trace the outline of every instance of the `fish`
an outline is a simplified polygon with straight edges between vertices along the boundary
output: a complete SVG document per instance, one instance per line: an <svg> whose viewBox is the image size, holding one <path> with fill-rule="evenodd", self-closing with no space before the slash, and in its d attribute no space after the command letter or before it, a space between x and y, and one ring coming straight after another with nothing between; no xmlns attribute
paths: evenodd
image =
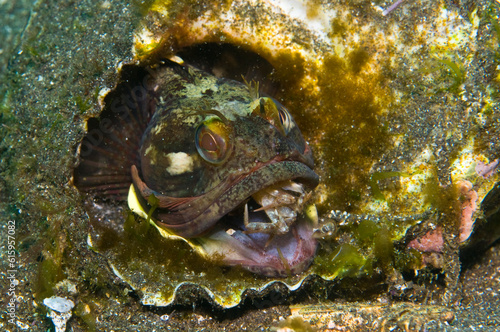
<svg viewBox="0 0 500 332"><path fill-rule="evenodd" d="M314 170L313 153L288 109L275 98L259 91L259 82L219 77L178 59L165 59L154 65L130 65L122 68L120 82L104 99L104 108L99 117L89 119L87 133L79 146L79 163L74 172L74 184L82 192L107 201L127 202L132 211L153 224L163 236L186 241L202 256L228 266L237 266L263 276L283 277L303 272L312 263L318 244L313 234L315 225L314 208L309 202L313 191L320 181Z"/></svg>

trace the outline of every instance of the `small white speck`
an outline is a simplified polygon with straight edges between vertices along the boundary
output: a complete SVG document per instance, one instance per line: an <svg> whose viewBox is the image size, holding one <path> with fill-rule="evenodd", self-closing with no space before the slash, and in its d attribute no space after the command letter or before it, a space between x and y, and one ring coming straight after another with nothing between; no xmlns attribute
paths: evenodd
<svg viewBox="0 0 500 332"><path fill-rule="evenodd" d="M105 9L109 9L111 6L111 2L106 0L107 1L105 1L101 4L101 8Z"/></svg>

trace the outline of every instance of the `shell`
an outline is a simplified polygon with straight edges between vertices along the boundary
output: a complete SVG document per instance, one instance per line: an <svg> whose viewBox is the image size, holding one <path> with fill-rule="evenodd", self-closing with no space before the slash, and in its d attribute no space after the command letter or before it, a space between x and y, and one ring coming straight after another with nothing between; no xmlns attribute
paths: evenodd
<svg viewBox="0 0 500 332"><path fill-rule="evenodd" d="M186 242L164 239L156 230L127 219L124 230L94 224L94 231L89 234L89 245L108 259L116 275L138 291L145 305L168 306L183 289L201 289L220 306L227 308L239 304L244 293L263 292L275 283L282 283L291 291L298 289L307 278L317 275L326 280L365 276L376 279L382 275L423 269L429 265L444 269L450 283L457 280L458 248L478 245L473 231L485 225L498 230L498 224L492 225L487 216L481 219L481 203L488 194L497 197L500 178L498 170L500 135L498 99L493 92L500 84L498 77L483 77L482 85L476 84L479 58L493 63L493 41L479 42L477 37L481 19L474 10L465 18L457 8L449 8L442 2L434 2L418 8L427 19L407 24L384 16L381 7L366 5L362 10L355 4L326 4L289 6L288 2L247 1L229 2L212 10L164 1L154 1L134 35L133 54L137 62L154 63L165 57L171 57L186 47L209 42L232 44L260 55L274 67L273 75L282 85L276 96L292 113L314 151L321 183L314 196L321 221L326 225L333 223L339 229L324 235L318 227L321 244L314 263L306 273L277 280L261 278L244 271L217 266L196 256ZM99 223L110 224L121 215L117 213L100 218ZM497 231L487 239L488 244L499 238ZM111 232L116 239L112 243L103 243ZM491 203L488 211L496 211L499 203ZM443 264L443 257L453 263Z"/></svg>

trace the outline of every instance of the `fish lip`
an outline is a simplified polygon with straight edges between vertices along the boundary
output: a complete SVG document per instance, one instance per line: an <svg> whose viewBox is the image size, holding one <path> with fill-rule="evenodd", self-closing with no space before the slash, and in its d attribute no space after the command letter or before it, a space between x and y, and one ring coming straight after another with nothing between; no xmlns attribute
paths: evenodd
<svg viewBox="0 0 500 332"><path fill-rule="evenodd" d="M229 188L236 186L243 180L255 176L260 175L262 169L269 167L274 167L278 165L285 167L295 165L300 175L280 178L273 182L268 183L264 186L262 186L257 190L249 194L248 197L259 191L280 182L288 180L293 180L299 178L303 180L300 182L307 186L309 190L315 189L319 182L319 177L313 170L313 166L304 159L297 160L283 159L279 157L276 157L266 162L257 162L255 166L250 171L245 174L234 177L227 186Z"/></svg>

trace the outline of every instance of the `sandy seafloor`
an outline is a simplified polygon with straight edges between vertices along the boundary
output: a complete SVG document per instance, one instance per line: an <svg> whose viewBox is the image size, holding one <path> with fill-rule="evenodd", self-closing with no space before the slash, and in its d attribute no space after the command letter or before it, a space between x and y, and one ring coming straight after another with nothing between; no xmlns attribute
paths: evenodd
<svg viewBox="0 0 500 332"><path fill-rule="evenodd" d="M0 168L0 197L1 245L0 268L2 301L0 329L8 331L46 331L54 328L37 294L44 287L39 280L41 253L46 247L37 245L39 237L45 235L53 223L60 225L67 245L71 262L79 262L72 266L63 266L62 271L79 285L88 285L87 289L78 288L73 295L74 300L84 295L87 303L76 307L79 313L68 322L68 331L194 331L198 330L261 331L277 329L280 321L291 315L291 307L287 304L259 310L251 306L240 311L212 317L208 307L178 308L167 312L142 306L137 296L130 294L127 285L111 275L105 261L86 247L86 226L73 222L79 218L75 213L68 224L57 217L57 211L64 209L69 216L73 209L53 197L65 192L74 151L65 151L63 147L76 146L76 135L66 134L79 130L71 122L81 116L74 110L101 87L113 85L115 63L131 58L132 31L142 15L136 4L127 4L123 1L0 1L0 125L3 129ZM468 264L461 273L456 300L448 308L455 316L450 322L417 314L406 323L388 319L387 330L413 330L418 326L427 331L500 331L500 247L498 243ZM16 324L11 324L7 315L10 287L7 247L8 223L11 219L16 222L17 251L15 273L19 283L13 289L17 297ZM309 305L351 307L351 311L359 304L377 303L377 296L351 303L345 298L326 300L312 293L294 299L293 307ZM427 303L437 303L442 290L437 286L436 295L430 294ZM96 268L91 275L80 271L88 261ZM471 1L449 1L449 5L469 6ZM360 325L356 330L372 331L372 327ZM67 190L68 195L75 195L74 191Z"/></svg>

